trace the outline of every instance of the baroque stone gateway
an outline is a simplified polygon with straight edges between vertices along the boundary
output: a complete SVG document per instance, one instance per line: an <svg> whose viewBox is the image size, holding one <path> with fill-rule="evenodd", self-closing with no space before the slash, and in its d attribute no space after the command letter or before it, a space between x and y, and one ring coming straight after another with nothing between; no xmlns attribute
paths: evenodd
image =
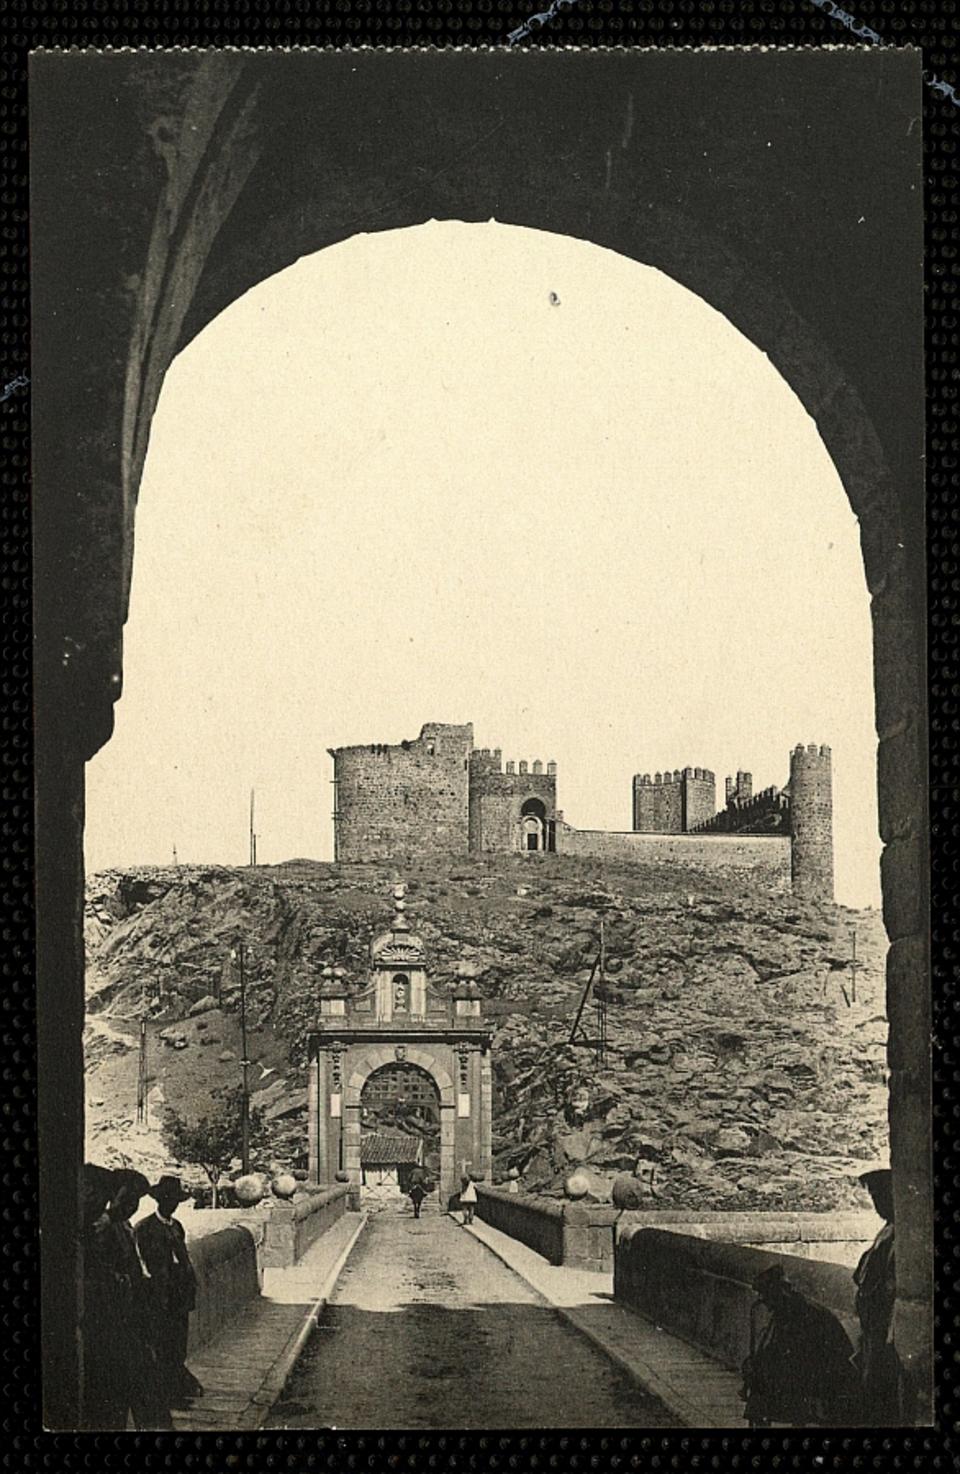
<svg viewBox="0 0 960 1474"><path fill-rule="evenodd" d="M557 805L557 764L538 760L503 763L501 749L474 748L472 724L425 723L417 738L396 744L358 745L329 750L334 762L334 813L335 859L342 863L408 858L426 854L549 852L701 869L730 869L747 873L768 888L819 901L833 901L832 760L829 746L799 745L791 752L788 783L753 794L752 775L742 770L725 781L725 808L716 811L715 773L699 766L634 775L630 831L580 830L567 823Z"/></svg>

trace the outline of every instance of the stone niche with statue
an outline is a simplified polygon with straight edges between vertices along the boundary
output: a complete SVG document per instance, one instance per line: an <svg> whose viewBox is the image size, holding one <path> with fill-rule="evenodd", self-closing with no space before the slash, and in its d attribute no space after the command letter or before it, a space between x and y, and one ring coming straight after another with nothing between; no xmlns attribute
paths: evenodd
<svg viewBox="0 0 960 1474"><path fill-rule="evenodd" d="M331 1183L342 1173L359 1190L362 1179L361 1150L365 1089L380 1077L417 1075L417 1099L434 1092L439 1122L439 1170L437 1183L441 1208L446 1208L465 1174L489 1182L491 1175L492 1106L491 1026L483 1017L479 992L469 985L446 991L431 987L425 945L406 917L403 886L395 888L392 924L371 943L369 976L357 987L344 978L324 979L319 987L317 1018L308 1040L308 1138L310 1179L316 1183Z"/></svg>

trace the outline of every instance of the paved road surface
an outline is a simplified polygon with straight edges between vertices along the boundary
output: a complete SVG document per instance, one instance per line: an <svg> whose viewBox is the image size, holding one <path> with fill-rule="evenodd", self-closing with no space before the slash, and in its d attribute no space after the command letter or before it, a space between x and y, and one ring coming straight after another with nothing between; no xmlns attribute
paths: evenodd
<svg viewBox="0 0 960 1474"><path fill-rule="evenodd" d="M670 1427L670 1414L653 1398L643 1392L452 1218L435 1216L415 1221L412 1216L386 1213L372 1217L351 1255L330 1303L267 1427L277 1428L436 1429L496 1429L550 1427Z"/></svg>

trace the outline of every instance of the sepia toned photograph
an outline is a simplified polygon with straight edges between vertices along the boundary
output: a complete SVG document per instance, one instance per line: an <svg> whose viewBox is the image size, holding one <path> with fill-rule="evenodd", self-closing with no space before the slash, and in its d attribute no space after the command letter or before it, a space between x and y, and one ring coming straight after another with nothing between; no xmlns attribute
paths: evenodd
<svg viewBox="0 0 960 1474"><path fill-rule="evenodd" d="M38 998L44 1427L69 1431L901 1428L933 1422L933 1284L925 585L921 55L910 47L37 52L31 57Z"/></svg>

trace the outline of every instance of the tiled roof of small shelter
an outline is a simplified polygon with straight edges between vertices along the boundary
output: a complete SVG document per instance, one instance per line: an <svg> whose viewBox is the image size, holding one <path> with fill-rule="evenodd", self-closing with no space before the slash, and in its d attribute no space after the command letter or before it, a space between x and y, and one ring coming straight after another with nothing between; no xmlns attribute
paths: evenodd
<svg viewBox="0 0 960 1474"><path fill-rule="evenodd" d="M394 1165L400 1163L416 1163L419 1158L420 1141L412 1136L378 1133L365 1134L361 1138L361 1165L368 1166Z"/></svg>

